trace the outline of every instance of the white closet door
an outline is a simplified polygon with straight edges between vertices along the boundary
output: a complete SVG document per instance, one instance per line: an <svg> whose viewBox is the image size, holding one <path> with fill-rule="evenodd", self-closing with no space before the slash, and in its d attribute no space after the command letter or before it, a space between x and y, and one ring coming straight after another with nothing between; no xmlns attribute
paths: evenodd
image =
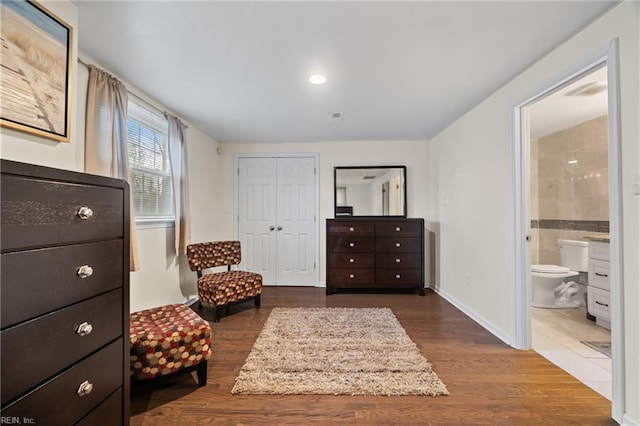
<svg viewBox="0 0 640 426"><path fill-rule="evenodd" d="M238 237L241 242L242 256L241 268L262 274L264 285L277 285L276 258L276 202L277 184L276 162L271 158L239 158L238 163Z"/></svg>
<svg viewBox="0 0 640 426"><path fill-rule="evenodd" d="M315 158L277 158L278 189L277 194L277 257L278 285L314 285L315 279L315 271L314 267L316 251L315 232L316 225L315 220L316 203L315 184Z"/></svg>
<svg viewBox="0 0 640 426"><path fill-rule="evenodd" d="M316 182L314 157L282 157L278 158L242 157L238 159L238 233L242 246L242 267L263 274L263 285L315 285L316 241Z"/></svg>

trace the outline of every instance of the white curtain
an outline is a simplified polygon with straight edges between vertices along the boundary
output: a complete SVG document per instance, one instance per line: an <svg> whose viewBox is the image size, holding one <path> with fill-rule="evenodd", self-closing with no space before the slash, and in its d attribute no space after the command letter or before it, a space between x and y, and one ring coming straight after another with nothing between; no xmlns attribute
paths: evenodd
<svg viewBox="0 0 640 426"><path fill-rule="evenodd" d="M173 182L173 188L175 212L175 252L177 257L181 254L186 254L186 248L191 239L190 228L189 191L188 169L186 135L186 126L177 117L167 114L167 118L169 125L168 137L170 162Z"/></svg>
<svg viewBox="0 0 640 426"><path fill-rule="evenodd" d="M127 133L127 111L128 93L125 85L114 77L93 65L89 65L89 81L87 95L85 137L85 171L89 173L118 178L130 181L130 172L128 160ZM136 238L135 217L133 206L133 201L130 196L130 270L135 271L139 269Z"/></svg>

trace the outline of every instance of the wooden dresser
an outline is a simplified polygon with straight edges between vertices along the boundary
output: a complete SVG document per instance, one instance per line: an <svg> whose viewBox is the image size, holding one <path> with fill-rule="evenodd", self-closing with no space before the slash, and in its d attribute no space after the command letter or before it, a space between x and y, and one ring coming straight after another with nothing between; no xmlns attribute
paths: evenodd
<svg viewBox="0 0 640 426"><path fill-rule="evenodd" d="M327 245L327 274L326 293L331 294L341 288L381 288L412 289L424 296L424 219L382 218L349 218L327 219L326 225Z"/></svg>
<svg viewBox="0 0 640 426"><path fill-rule="evenodd" d="M2 160L1 179L1 399L3 419L20 419L21 423L61 425L74 424L129 425L129 186L120 180Z"/></svg>

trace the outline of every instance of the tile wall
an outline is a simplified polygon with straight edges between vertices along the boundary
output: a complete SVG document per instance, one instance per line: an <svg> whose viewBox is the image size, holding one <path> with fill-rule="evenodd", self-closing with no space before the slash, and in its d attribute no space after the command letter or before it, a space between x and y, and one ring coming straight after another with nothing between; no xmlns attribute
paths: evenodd
<svg viewBox="0 0 640 426"><path fill-rule="evenodd" d="M564 130L559 131L531 141L531 182L532 252L531 263L552 264L560 265L560 254L555 240L561 238L582 240L586 236L608 236L608 155L607 116L605 115Z"/></svg>

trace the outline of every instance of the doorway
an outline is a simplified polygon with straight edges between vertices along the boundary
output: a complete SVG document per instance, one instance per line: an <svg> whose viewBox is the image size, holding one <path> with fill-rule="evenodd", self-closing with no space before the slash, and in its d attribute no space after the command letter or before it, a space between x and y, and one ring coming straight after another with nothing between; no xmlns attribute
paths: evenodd
<svg viewBox="0 0 640 426"><path fill-rule="evenodd" d="M316 282L317 248L317 156L282 155L278 156L241 156L237 158L237 233L242 246L242 262L240 267L262 274L264 285L314 286Z"/></svg>
<svg viewBox="0 0 640 426"><path fill-rule="evenodd" d="M531 257L532 218L531 213L531 172L530 168L531 128L530 116L531 108L537 103L560 91L594 71L607 66L606 80L608 93L607 123L608 145L609 232L610 242L610 255L611 343L612 385L611 389L612 418L620 423L624 409L624 360L623 307L621 275L622 269L622 252L620 225L621 221L621 199L620 195L621 181L619 174L620 164L619 134L620 128L618 111L619 99L619 88L617 78L617 39L599 56L579 69L572 75L562 79L556 84L545 89L538 94L515 108L515 116L516 142L515 146L516 230L515 252L516 256L516 315L515 319L516 337L515 347L522 349L531 349L532 337L532 314Z"/></svg>

